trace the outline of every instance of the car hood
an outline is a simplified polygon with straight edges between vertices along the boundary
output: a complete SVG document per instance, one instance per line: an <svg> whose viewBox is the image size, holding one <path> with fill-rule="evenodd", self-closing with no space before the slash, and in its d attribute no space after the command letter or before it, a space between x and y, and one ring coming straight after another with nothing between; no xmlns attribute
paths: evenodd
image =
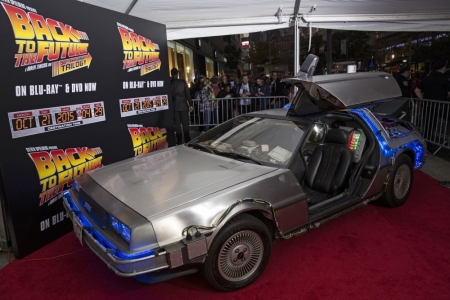
<svg viewBox="0 0 450 300"><path fill-rule="evenodd" d="M116 198L147 219L158 214L196 200L230 186L276 170L276 168L267 167L228 158L189 148L185 146L179 146L169 149L133 158L104 167L88 173L90 177Z"/></svg>

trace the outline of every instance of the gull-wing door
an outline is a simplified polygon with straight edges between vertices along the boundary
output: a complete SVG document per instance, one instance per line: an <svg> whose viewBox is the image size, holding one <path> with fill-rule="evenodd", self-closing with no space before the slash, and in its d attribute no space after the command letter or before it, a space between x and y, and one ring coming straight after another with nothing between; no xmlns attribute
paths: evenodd
<svg viewBox="0 0 450 300"><path fill-rule="evenodd" d="M394 77L390 74L382 72L361 72L359 73L312 76L306 73L299 73L299 77L286 79L284 80L298 87L298 91L288 111L287 115L306 115L326 111L339 110L368 105L381 100L387 100L401 96L401 91Z"/></svg>

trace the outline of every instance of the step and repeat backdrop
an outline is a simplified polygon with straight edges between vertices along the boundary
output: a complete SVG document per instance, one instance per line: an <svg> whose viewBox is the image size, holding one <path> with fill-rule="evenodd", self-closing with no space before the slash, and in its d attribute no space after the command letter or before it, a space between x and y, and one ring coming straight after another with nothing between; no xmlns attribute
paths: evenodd
<svg viewBox="0 0 450 300"><path fill-rule="evenodd" d="M0 68L2 75L0 86L0 165L6 202L8 225L16 257L23 257L70 231L72 226L62 206L62 192L71 187L75 177L81 174L121 160L155 151L174 144L173 117L170 102L170 81L168 66L166 29L164 25L140 19L72 0L26 0L20 1L0 0L0 37L1 43Z"/></svg>

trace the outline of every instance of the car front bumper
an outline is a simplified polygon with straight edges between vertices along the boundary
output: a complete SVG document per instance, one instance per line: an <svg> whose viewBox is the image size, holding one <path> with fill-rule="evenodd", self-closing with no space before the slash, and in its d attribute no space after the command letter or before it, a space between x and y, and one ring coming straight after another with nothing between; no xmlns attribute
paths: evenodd
<svg viewBox="0 0 450 300"><path fill-rule="evenodd" d="M104 237L99 230L95 228L85 215L81 213L73 198L75 196L71 193L72 189L64 192L63 197L63 204L66 211L72 222L76 222L81 225L80 241L85 242L93 252L105 262L110 269L114 271L118 276L131 277L168 268L169 268L166 251L160 252L151 252L146 255L138 255L137 258L133 257L127 258L118 257L118 249L115 248L113 244Z"/></svg>

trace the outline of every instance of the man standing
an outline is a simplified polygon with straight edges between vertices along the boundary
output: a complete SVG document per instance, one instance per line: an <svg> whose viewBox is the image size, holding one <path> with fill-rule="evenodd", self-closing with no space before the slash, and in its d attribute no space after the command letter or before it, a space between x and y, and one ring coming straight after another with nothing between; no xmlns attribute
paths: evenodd
<svg viewBox="0 0 450 300"><path fill-rule="evenodd" d="M270 87L264 84L264 78L259 76L256 80L255 91L255 96L265 97L264 98L258 98L259 102L256 105L257 108L259 105L259 110L264 110L268 109L269 99L270 98L265 98L271 96Z"/></svg>
<svg viewBox="0 0 450 300"><path fill-rule="evenodd" d="M244 114L252 111L251 107L252 103L251 104L251 99L247 98L255 94L254 90L254 86L249 85L249 80L248 75L243 75L242 79L242 83L237 86L237 92L241 98L239 101L239 112L240 114Z"/></svg>
<svg viewBox="0 0 450 300"><path fill-rule="evenodd" d="M447 97L450 97L450 82L448 78L444 74L446 71L446 62L443 60L439 60L432 65L432 72L421 81L418 86L415 90L415 92L420 99L438 100L443 101L447 100Z"/></svg>
<svg viewBox="0 0 450 300"><path fill-rule="evenodd" d="M410 75L411 77L410 66L408 65L403 67L400 70L400 74L396 79L402 92L402 97L409 98L411 98L410 86L411 84Z"/></svg>
<svg viewBox="0 0 450 300"><path fill-rule="evenodd" d="M193 111L191 96L186 81L178 78L179 71L175 67L171 71L171 81L172 93L173 107L175 127L176 136L178 145L182 144L182 138L184 133L184 140L186 143L190 141L189 128L189 112ZM183 128L183 134L181 128L181 124Z"/></svg>
<svg viewBox="0 0 450 300"><path fill-rule="evenodd" d="M203 117L202 121L203 121L205 125L203 129L204 133L210 129L210 124L214 122L214 117L213 110L214 112L214 107L212 99L212 95L214 95L214 92L210 85L210 84L209 80L205 78L205 80L202 80L203 87L200 92L200 102L199 109L200 113Z"/></svg>
<svg viewBox="0 0 450 300"><path fill-rule="evenodd" d="M285 95L283 95L283 86L279 78L278 77L278 73L275 71L272 72L271 91L271 96L276 97L271 101L270 105L274 108L280 108L284 106L284 103L282 103L282 99L278 98Z"/></svg>

